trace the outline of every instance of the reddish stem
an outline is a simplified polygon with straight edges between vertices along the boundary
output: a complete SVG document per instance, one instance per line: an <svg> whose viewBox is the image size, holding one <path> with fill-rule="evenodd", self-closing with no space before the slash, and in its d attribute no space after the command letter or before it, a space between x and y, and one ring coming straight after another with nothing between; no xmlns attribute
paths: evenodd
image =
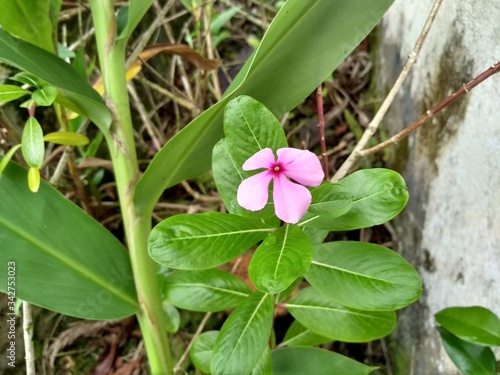
<svg viewBox="0 0 500 375"><path fill-rule="evenodd" d="M408 136L429 119L478 85L496 73L500 72L500 61L499 61L488 69L461 87L451 95L423 114L413 123L397 134L386 141L367 149L360 151L359 156L364 157L380 151L400 141Z"/></svg>

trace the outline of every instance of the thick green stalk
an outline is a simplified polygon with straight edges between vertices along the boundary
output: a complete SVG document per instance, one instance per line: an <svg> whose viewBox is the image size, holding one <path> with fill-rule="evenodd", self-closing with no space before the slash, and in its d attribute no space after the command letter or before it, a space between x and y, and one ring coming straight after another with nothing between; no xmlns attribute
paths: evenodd
<svg viewBox="0 0 500 375"><path fill-rule="evenodd" d="M124 226L134 274L139 306L137 316L141 329L152 374L157 375L168 375L173 373L173 368L168 341L164 314L161 307L160 295L156 273L156 266L147 252L147 239L151 229L151 221L150 214L146 212L139 212L133 203L133 196L134 186L138 177L138 166L125 75L125 41L116 41L117 32L113 0L91 0L91 8L96 34L96 39L107 104L113 115L113 122L109 133L105 134L112 159L123 219Z"/></svg>

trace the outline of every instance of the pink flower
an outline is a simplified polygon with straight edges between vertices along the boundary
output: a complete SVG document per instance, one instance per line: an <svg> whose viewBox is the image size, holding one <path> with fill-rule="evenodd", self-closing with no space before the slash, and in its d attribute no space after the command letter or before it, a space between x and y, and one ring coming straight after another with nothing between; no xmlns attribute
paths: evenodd
<svg viewBox="0 0 500 375"><path fill-rule="evenodd" d="M268 200L269 183L273 180L273 200L277 217L287 223L297 223L307 210L311 202L311 195L308 189L304 186L315 187L320 185L324 177L322 168L317 156L309 151L290 148L282 148L277 150L278 161L269 147L259 151L251 157L243 164L242 169L247 171L265 168L266 170L244 180L238 187L237 196L238 204L249 211L258 211L264 208ZM287 177L292 179L303 185L291 182Z"/></svg>

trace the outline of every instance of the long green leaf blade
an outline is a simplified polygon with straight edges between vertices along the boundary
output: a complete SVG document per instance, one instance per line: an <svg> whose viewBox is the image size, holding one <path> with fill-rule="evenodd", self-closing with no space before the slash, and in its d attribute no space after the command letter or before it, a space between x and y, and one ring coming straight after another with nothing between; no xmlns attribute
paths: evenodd
<svg viewBox="0 0 500 375"><path fill-rule="evenodd" d="M53 25L50 12L50 1L30 0L5 0L1 2L0 24L5 31L41 48L50 52L54 52L54 45L52 39L52 29Z"/></svg>
<svg viewBox="0 0 500 375"><path fill-rule="evenodd" d="M58 89L58 91L74 104L87 117L103 130L107 129L111 123L111 114L96 91L68 64L56 56L31 44L11 36L4 30L0 28L0 61L28 72L39 78Z"/></svg>
<svg viewBox="0 0 500 375"><path fill-rule="evenodd" d="M241 95L248 95L260 101L278 117L294 107L310 94L342 61L366 36L377 23L394 0L376 0L368 2L361 0L344 1L340 0L288 0L283 6L266 33L257 51L238 75L222 100L192 122L165 145L155 157L137 185L134 200L139 207L152 208L164 189L186 179L197 176L210 168L210 157L213 147L222 137L222 117L225 106L231 99Z"/></svg>
<svg viewBox="0 0 500 375"><path fill-rule="evenodd" d="M31 303L68 315L89 319L116 319L134 314L137 308L135 290L129 257L123 245L98 223L45 182L43 181L37 194L32 194L26 185L26 170L10 162L0 178L0 196L5 197L0 204L0 240L1 244L0 263L6 268L8 262L14 262L16 270L16 296ZM0 291L7 292L7 273L3 271L0 275Z"/></svg>

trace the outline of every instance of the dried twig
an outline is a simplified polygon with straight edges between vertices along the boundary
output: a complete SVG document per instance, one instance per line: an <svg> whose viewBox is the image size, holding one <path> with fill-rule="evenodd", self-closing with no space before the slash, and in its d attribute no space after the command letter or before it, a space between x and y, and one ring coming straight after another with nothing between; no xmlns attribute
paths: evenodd
<svg viewBox="0 0 500 375"><path fill-rule="evenodd" d="M397 143L409 135L424 123L453 102L496 73L500 72L500 61L499 61L488 69L472 80L461 87L451 95L442 101L437 105L422 115L413 123L400 132L389 139L377 145L359 152L360 158L373 154Z"/></svg>
<svg viewBox="0 0 500 375"><path fill-rule="evenodd" d="M425 24L412 52L410 54L401 73L373 119L365 131L355 148L350 155L331 179L331 182L337 182L346 175L349 171L361 158L361 152L364 148L377 129L401 87L404 81L414 65L423 44L434 21L443 0L435 0Z"/></svg>

